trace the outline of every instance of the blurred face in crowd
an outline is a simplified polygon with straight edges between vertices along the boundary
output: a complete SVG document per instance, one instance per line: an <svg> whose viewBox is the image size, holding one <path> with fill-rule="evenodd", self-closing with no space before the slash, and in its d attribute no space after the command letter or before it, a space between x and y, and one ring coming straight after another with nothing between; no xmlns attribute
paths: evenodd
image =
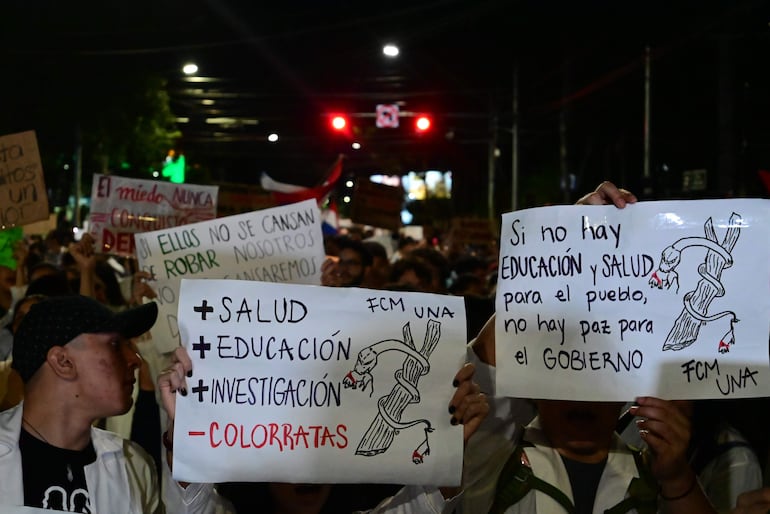
<svg viewBox="0 0 770 514"><path fill-rule="evenodd" d="M604 458L611 444L613 435L623 404L619 402L587 402L544 400L538 400L537 404L539 420L542 428L553 447L561 454L574 460L585 462L598 462Z"/></svg>
<svg viewBox="0 0 770 514"><path fill-rule="evenodd" d="M274 509L272 514L318 514L327 500L330 492L331 486L327 485L309 484L305 485L301 484L271 483L269 487L271 496L273 500Z"/></svg>
<svg viewBox="0 0 770 514"><path fill-rule="evenodd" d="M344 287L351 286L356 286L360 285L363 279L365 271L363 260L361 255L353 249L349 248L344 248L339 253L339 260L337 263L337 267L339 274L340 285Z"/></svg>

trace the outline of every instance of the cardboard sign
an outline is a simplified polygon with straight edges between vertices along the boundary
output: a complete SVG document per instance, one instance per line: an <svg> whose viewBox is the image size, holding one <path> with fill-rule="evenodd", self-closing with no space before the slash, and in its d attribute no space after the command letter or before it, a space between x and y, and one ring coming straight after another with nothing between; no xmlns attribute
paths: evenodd
<svg viewBox="0 0 770 514"><path fill-rule="evenodd" d="M496 243L498 237L493 232L491 224L489 219L481 218L460 218L452 218L452 221L449 236L453 244L464 246L467 245L479 245L486 246Z"/></svg>
<svg viewBox="0 0 770 514"><path fill-rule="evenodd" d="M219 190L217 212L220 217L255 211L276 206L277 202L272 194L257 186L247 184L233 183L218 183Z"/></svg>
<svg viewBox="0 0 770 514"><path fill-rule="evenodd" d="M380 184L365 180L356 182L351 209L351 220L356 223L394 230L398 230L401 225L401 212L404 201L404 192L402 188Z"/></svg>
<svg viewBox="0 0 770 514"><path fill-rule="evenodd" d="M177 395L173 471L176 480L199 482L242 481L269 481L303 483L390 483L458 485L461 477L463 443L461 426L451 426L448 406L454 391L452 380L465 359L465 312L462 298L442 295L221 280L183 280L180 289L179 324L183 342L193 362L193 375L187 379L188 395Z"/></svg>
<svg viewBox="0 0 770 514"><path fill-rule="evenodd" d="M576 206L536 208L503 215L496 309L497 393L508 396L589 401L626 401L643 394L670 399L688 399L767 396L770 392L770 372L768 360L768 316L770 305L770 200L731 199L722 200L643 202L620 209L610 206Z"/></svg>
<svg viewBox="0 0 770 514"><path fill-rule="evenodd" d="M135 252L135 242L133 233L153 231L209 220L216 217L217 195L217 187L186 184L179 184L95 174L93 180L90 219L90 233L94 237L95 245L99 252L133 256Z"/></svg>
<svg viewBox="0 0 770 514"><path fill-rule="evenodd" d="M41 220L47 219L49 215L47 194L45 186L42 166L34 130L24 132L0 137L0 230Z"/></svg>
<svg viewBox="0 0 770 514"><path fill-rule="evenodd" d="M153 339L160 353L172 351L179 345L179 333L177 325L177 316L179 285L182 278L227 278L287 283L320 284L320 269L325 257L319 210L314 199L300 203L207 221L165 230L135 234L138 262L141 269L150 273L155 279L152 285L156 291L160 317L152 330Z"/></svg>

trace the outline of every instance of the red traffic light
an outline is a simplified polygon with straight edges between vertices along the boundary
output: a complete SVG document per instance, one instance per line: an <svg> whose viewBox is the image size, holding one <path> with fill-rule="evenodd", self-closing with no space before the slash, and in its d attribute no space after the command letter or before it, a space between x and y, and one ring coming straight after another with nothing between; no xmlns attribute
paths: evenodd
<svg viewBox="0 0 770 514"><path fill-rule="evenodd" d="M348 123L346 117L342 115L332 115L330 118L331 128L337 131L344 131L347 127Z"/></svg>
<svg viewBox="0 0 770 514"><path fill-rule="evenodd" d="M415 129L419 132L424 132L428 131L431 127L432 121L430 117L426 115L421 115L416 117L415 122Z"/></svg>

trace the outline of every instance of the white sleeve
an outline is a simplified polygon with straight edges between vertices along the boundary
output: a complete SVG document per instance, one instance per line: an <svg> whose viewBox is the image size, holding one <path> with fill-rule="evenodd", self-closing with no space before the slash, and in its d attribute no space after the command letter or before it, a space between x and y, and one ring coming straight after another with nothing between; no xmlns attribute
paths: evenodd
<svg viewBox="0 0 770 514"><path fill-rule="evenodd" d="M431 486L405 486L394 495L382 501L378 506L371 510L364 511L368 514L449 514L453 512L461 499L462 493L446 501L437 487Z"/></svg>
<svg viewBox="0 0 770 514"><path fill-rule="evenodd" d="M163 466L163 484L162 488L164 505L166 514L234 514L235 510L230 502L218 494L213 484L203 484L193 483L184 488L172 478L170 470L164 461Z"/></svg>
<svg viewBox="0 0 770 514"><path fill-rule="evenodd" d="M474 380L479 384L481 392L487 394L490 407L489 413L482 423L477 432L497 433L504 438L511 440L517 426L523 427L530 423L536 414L534 404L529 400L520 398L504 397L498 397L495 393L496 368L481 361L472 348L474 340L467 345L467 361L475 366Z"/></svg>

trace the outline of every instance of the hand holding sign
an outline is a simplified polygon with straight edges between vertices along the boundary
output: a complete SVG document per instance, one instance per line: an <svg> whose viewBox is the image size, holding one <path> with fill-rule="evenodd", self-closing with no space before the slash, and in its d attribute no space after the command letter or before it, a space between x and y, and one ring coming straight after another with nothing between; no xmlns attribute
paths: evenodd
<svg viewBox="0 0 770 514"><path fill-rule="evenodd" d="M578 205L614 205L619 208L623 208L630 203L636 203L637 199L635 195L627 190L619 188L609 181L604 181L592 192L585 195L575 203Z"/></svg>

